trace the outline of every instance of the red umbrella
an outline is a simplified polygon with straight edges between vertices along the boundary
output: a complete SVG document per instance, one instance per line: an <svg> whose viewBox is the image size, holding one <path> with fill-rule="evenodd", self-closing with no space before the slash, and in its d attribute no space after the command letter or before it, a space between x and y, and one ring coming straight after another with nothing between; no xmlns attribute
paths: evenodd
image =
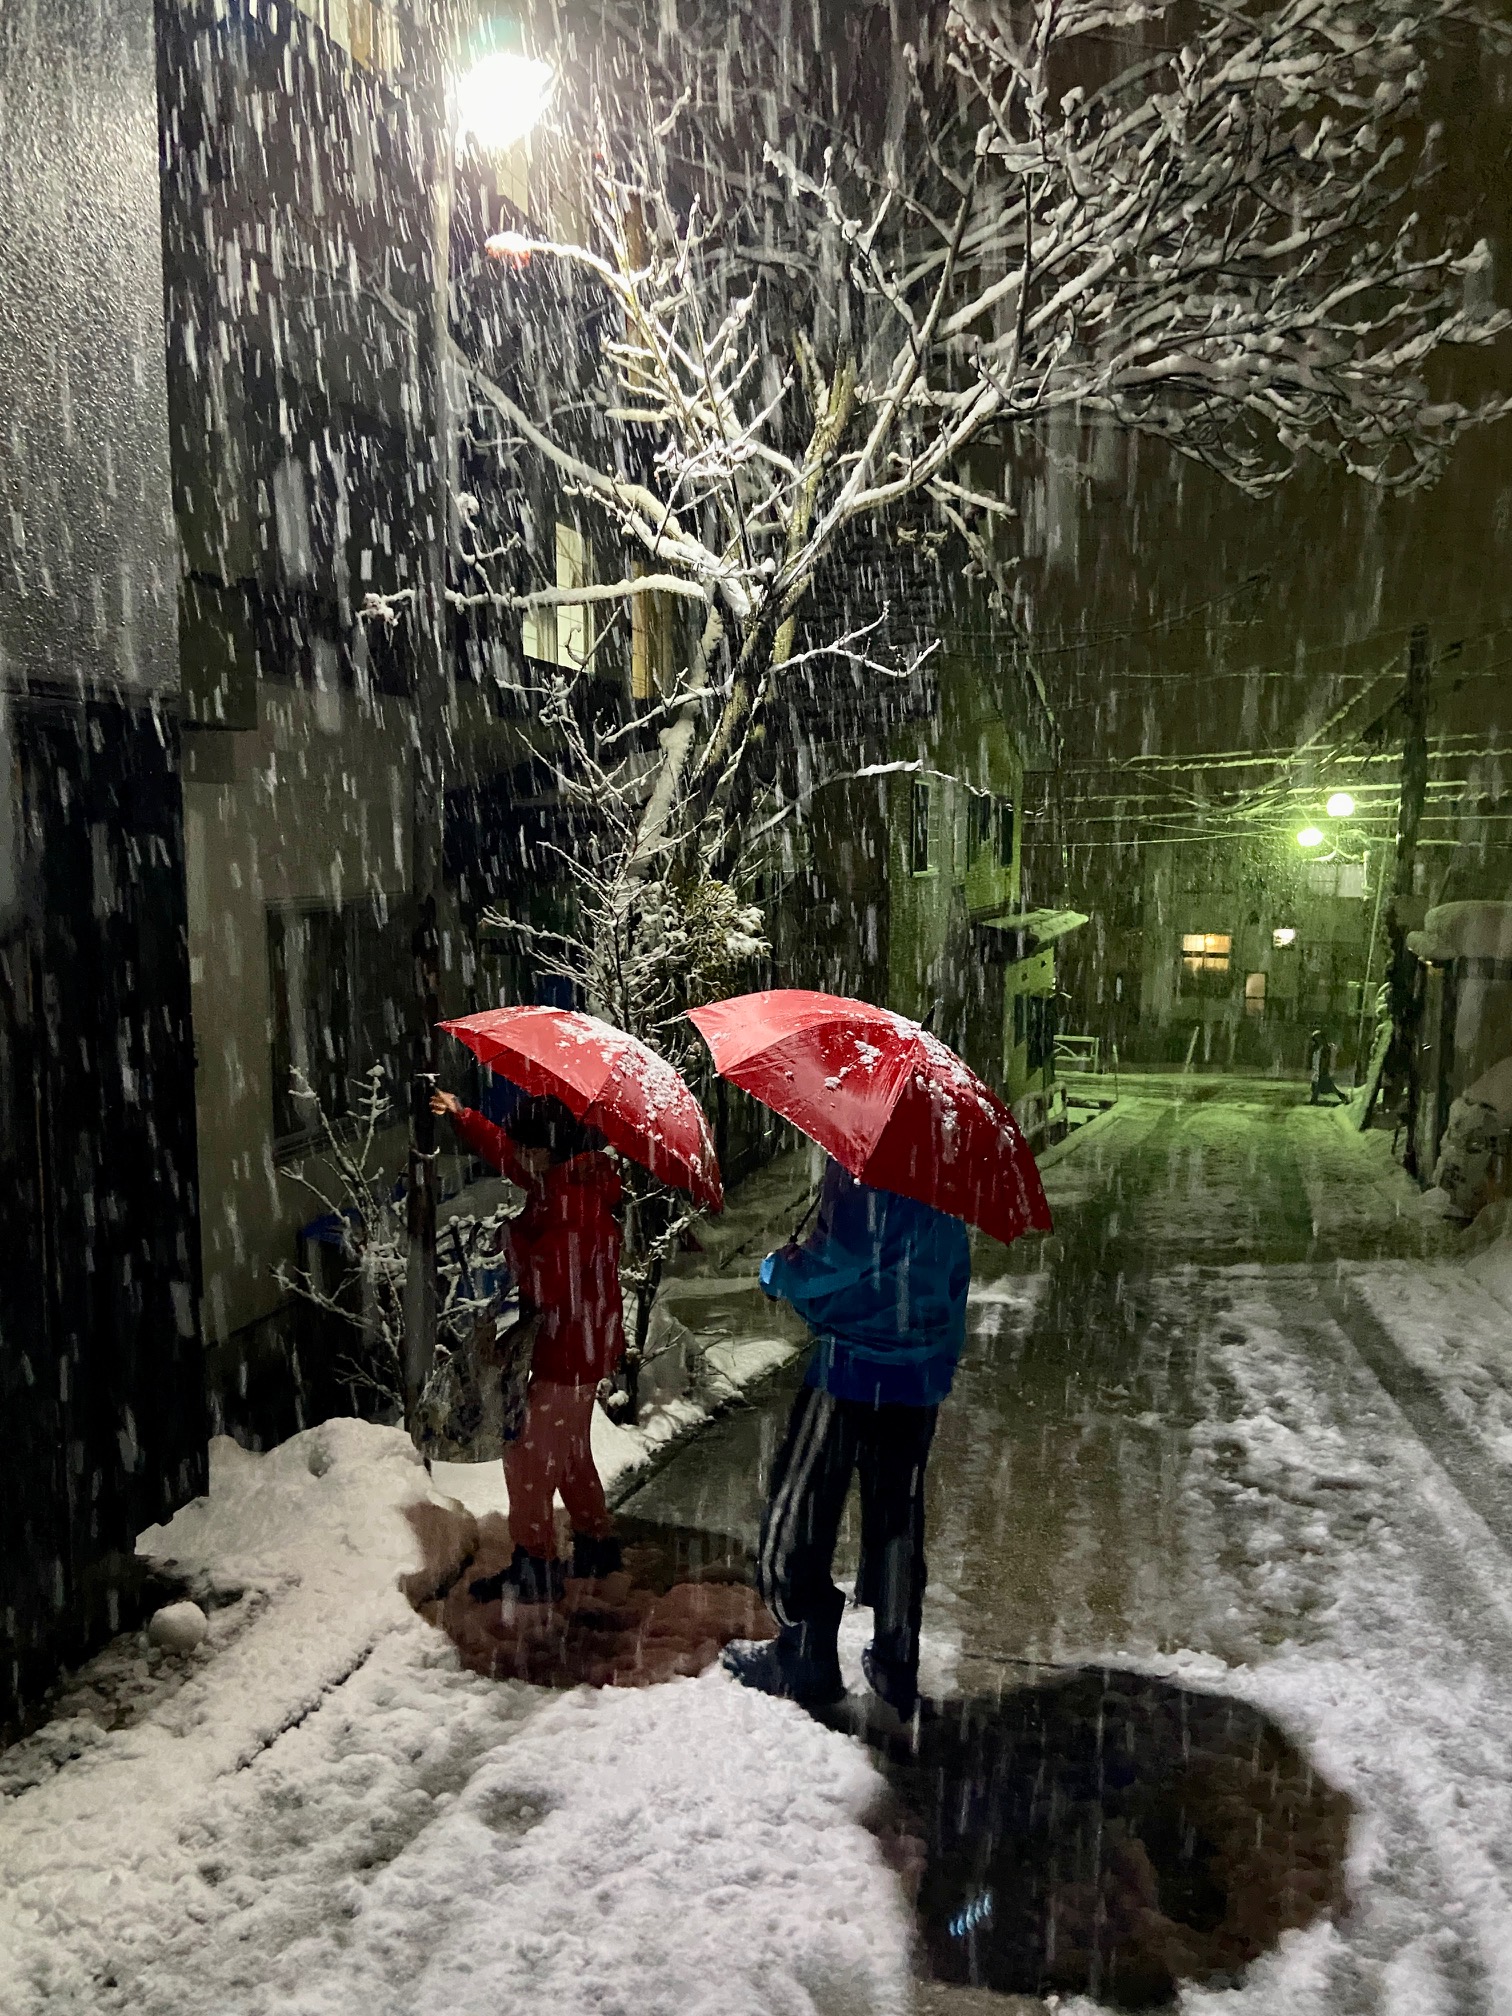
<svg viewBox="0 0 1512 2016"><path fill-rule="evenodd" d="M1005 1103L944 1044L912 1020L863 1002L797 989L754 993L690 1011L689 1018L705 1038L719 1073L793 1122L859 1179L872 1186L902 1194L978 1226L1006 1244L1030 1228L1049 1231L1052 1220L1033 1157Z"/></svg>
<svg viewBox="0 0 1512 2016"><path fill-rule="evenodd" d="M533 1096L555 1095L580 1119L598 1129L609 1143L667 1183L689 1191L699 1205L718 1212L723 1206L722 1188L713 1141L703 1111L682 1078L666 1060L631 1035L587 1014L550 1007L531 1006L494 1009L438 1024L459 1039L485 1064Z"/></svg>

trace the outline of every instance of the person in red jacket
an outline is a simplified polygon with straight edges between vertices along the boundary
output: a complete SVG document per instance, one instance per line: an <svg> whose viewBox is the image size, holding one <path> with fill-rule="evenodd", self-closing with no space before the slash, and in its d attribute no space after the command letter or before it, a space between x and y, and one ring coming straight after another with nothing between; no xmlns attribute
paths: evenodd
<svg viewBox="0 0 1512 2016"><path fill-rule="evenodd" d="M526 1192L526 1206L508 1227L508 1255L524 1313L541 1314L521 1430L503 1453L514 1555L509 1569L473 1584L471 1594L488 1601L513 1582L523 1602L555 1602L563 1593L564 1567L556 1555L552 1500L559 1490L573 1524L573 1576L604 1577L622 1564L591 1448L590 1429L597 1388L624 1355L624 1333L619 1275L621 1182L599 1133L578 1121L562 1101L551 1097L525 1099L502 1128L440 1090L432 1097L432 1111L449 1116L463 1145Z"/></svg>

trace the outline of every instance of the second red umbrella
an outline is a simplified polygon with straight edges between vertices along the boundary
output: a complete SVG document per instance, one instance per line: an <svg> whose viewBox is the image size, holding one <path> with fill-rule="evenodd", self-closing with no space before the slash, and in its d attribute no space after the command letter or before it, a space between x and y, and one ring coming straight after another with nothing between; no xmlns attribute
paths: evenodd
<svg viewBox="0 0 1512 2016"><path fill-rule="evenodd" d="M577 1118L598 1129L610 1144L663 1181L688 1191L701 1206L717 1211L722 1208L722 1187L713 1141L702 1108L673 1066L633 1036L585 1013L548 1007L526 1006L485 1011L437 1025L462 1041L483 1063L532 1095L552 1095L562 1100Z"/></svg>
<svg viewBox="0 0 1512 2016"><path fill-rule="evenodd" d="M969 1222L1007 1244L1028 1229L1051 1230L1051 1217L1034 1159L1007 1106L954 1052L914 1021L864 1002L793 988L751 994L690 1011L689 1016L708 1044L720 1075L746 1090L799 1127L861 1181L914 1199Z"/></svg>

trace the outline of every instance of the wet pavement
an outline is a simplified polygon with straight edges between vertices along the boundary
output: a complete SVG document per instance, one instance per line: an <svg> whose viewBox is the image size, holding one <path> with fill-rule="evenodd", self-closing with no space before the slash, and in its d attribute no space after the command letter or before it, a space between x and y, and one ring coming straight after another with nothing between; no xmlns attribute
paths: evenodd
<svg viewBox="0 0 1512 2016"><path fill-rule="evenodd" d="M1321 1308L1336 1262L1435 1249L1445 1237L1438 1226L1404 1214L1408 1181L1352 1142L1332 1111L1307 1108L1304 1087L1270 1080L1153 1078L1142 1080L1045 1174L1057 1231L1006 1250L976 1238L967 1348L940 1420L930 1472L929 1545L934 1627L956 1641L965 1686L992 1677L1005 1656L1060 1665L1067 1657L1128 1647L1239 1650L1191 1600L1214 1536L1190 1528L1180 1486L1194 1428L1224 1411L1207 1345L1234 1335L1235 1270L1298 1270L1297 1300ZM764 1388L760 1404L726 1415L625 1502L625 1511L671 1523L702 1525L756 1542L769 1468L803 1369L800 1361ZM748 1256L737 1261L720 1320L770 1325ZM859 1536L853 1501L837 1560L837 1577L853 1573Z"/></svg>
<svg viewBox="0 0 1512 2016"><path fill-rule="evenodd" d="M1159 2006L1179 1979L1221 1986L1291 1926L1340 1906L1348 1807L1297 1746L1257 1712L1117 1670L1191 1659L1257 1669L1280 1648L1330 1647L1343 1562L1389 1521L1416 1517L1409 1490L1352 1443L1351 1417L1372 1434L1415 1435L1430 1469L1453 1460L1453 1422L1396 1408L1391 1338L1356 1321L1350 1269L1444 1251L1454 1235L1413 1211L1415 1193L1380 1136L1359 1137L1331 1110L1307 1108L1304 1087L1266 1079L1126 1079L1121 1099L1046 1170L1056 1233L1008 1251L977 1241L968 1343L931 1459L924 1686L944 1703L931 1765L879 1742L878 1757L924 1838L920 1958L940 2010L950 1982L1003 1992L1082 1990L1115 2007ZM716 1423L625 1504L640 1517L721 1531L754 1545L769 1467L801 1369L792 1367L755 1404ZM1087 1780L1088 1741L1122 1747L1124 1779ZM1201 1724L1210 1784L1193 1794L1191 1731ZM1321 1424L1297 1377L1273 1373L1277 1353L1318 1383ZM835 1566L843 1586L855 1568L854 1501ZM841 1645L850 1671L866 1613L849 1613ZM1265 1848L1249 1866L1235 1859L1240 1834ZM1212 1830L1229 1797L1226 1846Z"/></svg>

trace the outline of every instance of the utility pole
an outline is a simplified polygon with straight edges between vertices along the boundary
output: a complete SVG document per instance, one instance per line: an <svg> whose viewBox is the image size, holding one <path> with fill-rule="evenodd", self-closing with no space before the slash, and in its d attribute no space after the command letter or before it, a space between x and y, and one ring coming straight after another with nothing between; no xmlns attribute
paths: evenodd
<svg viewBox="0 0 1512 2016"><path fill-rule="evenodd" d="M437 1083L436 1024L440 1017L438 909L442 882L445 780L453 726L453 669L446 595L455 448L450 396L450 250L454 161L448 77L450 7L435 0L426 68L414 100L419 144L425 148L430 216L423 296L417 321L417 462L426 474L419 491L421 575L417 593L411 841L416 923L412 944L417 1021L412 1058L407 1200L407 1266L404 1301L404 1400L409 1421L433 1361L436 1337L437 1128L429 1103Z"/></svg>
<svg viewBox="0 0 1512 2016"><path fill-rule="evenodd" d="M1382 1077L1389 1112L1398 1110L1405 1093L1408 1102L1405 1168L1416 1175L1413 1131L1416 1081L1412 1063L1418 1032L1417 963L1405 943L1412 924L1416 853L1428 778L1428 720L1431 698L1431 665L1427 628L1419 625L1410 634L1406 680L1396 707L1403 721L1403 748L1392 890L1386 916L1388 950L1387 981L1391 1031Z"/></svg>

